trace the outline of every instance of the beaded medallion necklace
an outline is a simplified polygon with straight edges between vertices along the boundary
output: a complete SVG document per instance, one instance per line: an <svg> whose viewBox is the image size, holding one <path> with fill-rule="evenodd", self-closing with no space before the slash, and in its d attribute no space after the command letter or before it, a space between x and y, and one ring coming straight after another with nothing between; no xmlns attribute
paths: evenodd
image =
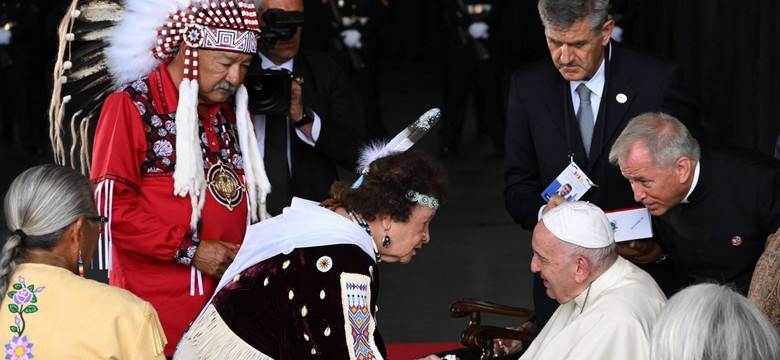
<svg viewBox="0 0 780 360"><path fill-rule="evenodd" d="M375 243L374 243L370 228L366 221L358 214L351 210L347 210L347 214L348 213L352 221L359 225L368 234L372 244L374 250L377 263L381 262L381 256L378 251Z"/></svg>
<svg viewBox="0 0 780 360"><path fill-rule="evenodd" d="M233 169L231 149L237 141L232 124L229 124L230 131L227 131L225 124L228 120L224 117L215 116L213 121L221 120L222 138L225 144L225 148L217 151L210 151L217 160L210 167L207 174L207 188L217 202L228 208L230 211L241 202L245 189L238 176ZM205 133L213 133L215 138L217 135L215 129L211 127L217 124L203 124ZM208 143L201 145L204 161L209 161L206 147L211 148ZM209 136L207 135L205 140L209 141ZM225 162L221 161L224 157Z"/></svg>

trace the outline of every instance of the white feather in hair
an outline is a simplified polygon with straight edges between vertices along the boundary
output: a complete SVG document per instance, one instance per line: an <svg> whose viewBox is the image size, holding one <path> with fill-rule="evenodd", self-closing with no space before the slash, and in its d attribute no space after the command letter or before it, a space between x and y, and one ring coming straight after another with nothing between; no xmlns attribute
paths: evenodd
<svg viewBox="0 0 780 360"><path fill-rule="evenodd" d="M367 146L361 151L361 155L358 161L358 165L357 172L364 174L368 172L370 164L377 159L391 154L397 152L402 152L407 150L412 146L435 125L440 117L440 110L437 108L432 108L426 112L403 130L387 143L381 142L375 142Z"/></svg>

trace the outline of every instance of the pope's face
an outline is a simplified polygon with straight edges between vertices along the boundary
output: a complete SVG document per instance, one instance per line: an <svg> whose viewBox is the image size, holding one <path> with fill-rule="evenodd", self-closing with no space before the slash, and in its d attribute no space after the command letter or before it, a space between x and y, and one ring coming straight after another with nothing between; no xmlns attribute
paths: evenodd
<svg viewBox="0 0 780 360"><path fill-rule="evenodd" d="M199 67L198 72L199 94L199 105L211 105L226 101L238 88L242 84L247 71L252 60L252 55L234 52L224 51L206 50L200 49L198 55Z"/></svg>
<svg viewBox="0 0 780 360"><path fill-rule="evenodd" d="M578 295L579 284L576 283L575 278L577 267L574 260L563 247L562 241L555 237L546 227L543 221L540 221L535 228L532 237L532 249L534 254L531 263L531 268L532 272L540 274L548 296L562 304L567 303Z"/></svg>

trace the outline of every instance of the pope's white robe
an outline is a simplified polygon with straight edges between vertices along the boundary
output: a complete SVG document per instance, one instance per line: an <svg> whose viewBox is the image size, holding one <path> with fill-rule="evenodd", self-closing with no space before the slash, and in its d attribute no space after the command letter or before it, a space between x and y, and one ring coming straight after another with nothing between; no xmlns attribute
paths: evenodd
<svg viewBox="0 0 780 360"><path fill-rule="evenodd" d="M666 301L666 297L649 274L619 256L617 261L591 284L589 294L587 289L567 303L561 304L544 328L520 359L551 360L577 359L622 360L630 359L635 360L649 359L651 330L658 315Z"/></svg>

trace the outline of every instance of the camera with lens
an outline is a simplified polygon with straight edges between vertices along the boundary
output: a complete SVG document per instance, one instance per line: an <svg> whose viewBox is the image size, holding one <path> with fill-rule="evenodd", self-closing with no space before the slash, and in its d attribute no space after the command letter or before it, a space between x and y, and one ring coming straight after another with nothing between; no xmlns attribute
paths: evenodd
<svg viewBox="0 0 780 360"><path fill-rule="evenodd" d="M245 78L244 83L247 89L249 97L249 106L252 113L257 114L282 113L288 109L290 101L290 95L293 78L292 74L285 70L274 70L270 69L248 74ZM303 13L299 11L285 11L281 9L269 9L261 16L266 25L260 28L260 34L258 41L258 48L272 48L279 41L287 41L295 35L297 28L303 25L304 21Z"/></svg>
<svg viewBox="0 0 780 360"><path fill-rule="evenodd" d="M293 78L292 74L285 70L272 70L263 70L259 74L246 76L245 80L245 84L248 94L250 111L255 114L283 113L288 109L290 102L291 89Z"/></svg>

